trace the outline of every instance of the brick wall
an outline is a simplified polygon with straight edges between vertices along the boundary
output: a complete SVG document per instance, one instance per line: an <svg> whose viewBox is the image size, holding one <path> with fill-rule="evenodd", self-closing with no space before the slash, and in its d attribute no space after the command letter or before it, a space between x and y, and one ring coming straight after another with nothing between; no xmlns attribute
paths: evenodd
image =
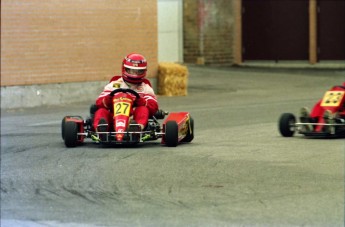
<svg viewBox="0 0 345 227"><path fill-rule="evenodd" d="M212 1L210 0L184 0L184 61L187 63L212 64L233 64L233 46L234 24L233 1L223 0Z"/></svg>
<svg viewBox="0 0 345 227"><path fill-rule="evenodd" d="M131 52L140 52L147 58L149 65L149 77L154 77L157 72L158 63L157 56L157 2L150 0L133 0L129 1L115 0L104 0L100 1L82 0L77 1L61 0L42 1L38 0L1 0L1 86L25 85L55 83L77 82L105 80L109 79L111 75L121 73L121 61L125 55Z"/></svg>

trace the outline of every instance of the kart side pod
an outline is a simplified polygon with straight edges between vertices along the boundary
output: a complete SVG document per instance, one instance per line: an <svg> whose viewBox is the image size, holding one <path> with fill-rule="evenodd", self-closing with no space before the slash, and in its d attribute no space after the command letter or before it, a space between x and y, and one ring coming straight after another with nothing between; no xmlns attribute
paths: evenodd
<svg viewBox="0 0 345 227"><path fill-rule="evenodd" d="M162 129L164 133L162 139L162 143L165 144L170 147L174 147L178 145L178 143L185 142L190 142L193 140L194 136L194 122L189 113L187 112L175 112L171 113L170 113L163 123L162 125Z"/></svg>

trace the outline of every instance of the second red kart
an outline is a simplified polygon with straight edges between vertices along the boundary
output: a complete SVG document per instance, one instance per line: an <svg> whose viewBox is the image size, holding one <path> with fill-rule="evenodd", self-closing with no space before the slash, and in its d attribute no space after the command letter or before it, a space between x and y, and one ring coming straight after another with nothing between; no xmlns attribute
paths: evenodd
<svg viewBox="0 0 345 227"><path fill-rule="evenodd" d="M295 115L291 113L283 113L280 117L278 125L279 131L281 135L285 137L289 137L293 136L295 132L302 134L309 137L345 137L345 83L342 85L333 86L330 90L326 91L323 97L315 106L310 114L306 110L306 108L302 108L301 113L299 117L299 121L297 121ZM323 113L322 115L319 113Z"/></svg>

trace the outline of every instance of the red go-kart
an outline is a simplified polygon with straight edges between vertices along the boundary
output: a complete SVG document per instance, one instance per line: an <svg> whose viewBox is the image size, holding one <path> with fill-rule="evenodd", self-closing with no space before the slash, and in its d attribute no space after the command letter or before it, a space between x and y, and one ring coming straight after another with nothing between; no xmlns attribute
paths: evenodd
<svg viewBox="0 0 345 227"><path fill-rule="evenodd" d="M161 143L169 147L175 147L180 143L193 141L194 135L194 123L193 119L188 112L175 112L169 113L159 109L154 116L148 120L147 126L142 131L139 125L131 119L131 113L135 99L139 98L139 94L131 89L126 89L120 88L110 92L113 99L114 126L113 130L106 132L97 132L93 126L93 116L97 108L94 104L90 109L90 116L85 120L79 116L65 116L62 121L62 137L67 148L68 147L75 147L84 143L84 138L89 138L93 141L100 144L117 144L126 145L137 144L150 141L153 141L161 138ZM161 126L158 119L165 119Z"/></svg>
<svg viewBox="0 0 345 227"><path fill-rule="evenodd" d="M281 135L285 137L289 137L293 136L296 131L301 134L311 137L345 137L345 82L342 86L334 86L324 94L323 98L315 105L311 113L306 108L302 108L299 118L299 122L296 121L296 117L291 113L283 113L280 118L278 126Z"/></svg>

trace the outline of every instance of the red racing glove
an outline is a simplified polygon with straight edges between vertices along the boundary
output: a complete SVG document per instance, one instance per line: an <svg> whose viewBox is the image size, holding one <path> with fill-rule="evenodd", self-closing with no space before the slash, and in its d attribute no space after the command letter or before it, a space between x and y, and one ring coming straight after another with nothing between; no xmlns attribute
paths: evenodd
<svg viewBox="0 0 345 227"><path fill-rule="evenodd" d="M108 95L109 96L106 96L104 97L102 102L104 106L105 107L109 109L111 109L113 100L113 97L112 97Z"/></svg>
<svg viewBox="0 0 345 227"><path fill-rule="evenodd" d="M146 106L147 102L145 98L139 98L135 100L135 105L138 106Z"/></svg>

